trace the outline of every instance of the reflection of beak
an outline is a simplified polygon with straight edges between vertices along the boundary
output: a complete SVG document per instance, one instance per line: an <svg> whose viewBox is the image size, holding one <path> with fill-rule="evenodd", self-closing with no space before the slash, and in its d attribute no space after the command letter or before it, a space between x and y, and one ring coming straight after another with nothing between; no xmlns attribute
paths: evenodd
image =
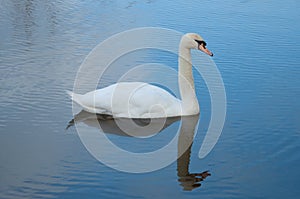
<svg viewBox="0 0 300 199"><path fill-rule="evenodd" d="M205 48L202 44L198 46L198 49L210 56L213 56L213 53L206 48Z"/></svg>

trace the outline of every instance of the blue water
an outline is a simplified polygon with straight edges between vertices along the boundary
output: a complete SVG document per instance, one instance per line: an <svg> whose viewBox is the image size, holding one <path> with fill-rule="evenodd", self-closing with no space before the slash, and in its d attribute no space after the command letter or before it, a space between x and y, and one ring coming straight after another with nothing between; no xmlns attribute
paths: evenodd
<svg viewBox="0 0 300 199"><path fill-rule="evenodd" d="M97 1L93 0L77 1L2 0L0 6L0 137L0 198L195 198L298 198L300 178L300 128L299 113L300 81L299 56L300 48L299 1L294 0L280 1L260 1L234 0L229 2L211 1ZM195 74L196 90L201 107L201 114L198 131L190 151L183 158L160 170L142 174L134 174L117 171L97 161L86 149L81 142L75 127L65 128L73 117L71 102L66 95L65 90L71 90L80 65L91 50L98 44L114 34L133 28L149 26L161 27L183 32L196 32L202 35L215 55L213 59L221 73L225 86L227 98L227 112L225 125L221 137L211 153L203 159L198 159L198 153L210 119L210 97L204 82L199 74ZM174 131L179 128L179 121L176 121L160 133L160 137L151 137L151 145L144 140L112 134L107 136L119 145L133 151L151 151L155 147L160 147L172 137ZM128 55L115 62L116 67L122 61L129 65L148 63L152 60L177 67L176 55L153 50L142 50ZM185 190L181 177L178 171L182 164L188 167L190 173L201 173L208 170L210 174L191 190ZM114 77L108 76L103 81L108 84L114 81ZM88 131L94 128L81 122L80 126Z"/></svg>

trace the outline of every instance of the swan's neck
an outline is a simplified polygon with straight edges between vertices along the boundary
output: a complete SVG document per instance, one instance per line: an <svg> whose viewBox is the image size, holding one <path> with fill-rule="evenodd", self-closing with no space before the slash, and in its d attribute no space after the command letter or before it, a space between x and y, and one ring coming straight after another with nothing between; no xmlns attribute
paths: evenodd
<svg viewBox="0 0 300 199"><path fill-rule="evenodd" d="M182 107L183 115L191 115L199 113L199 107L195 92L194 80L192 70L191 54L190 49L188 49L180 45L179 48L179 63L178 61L179 67L179 72L178 76L179 80L178 79L179 85L180 93L182 101Z"/></svg>

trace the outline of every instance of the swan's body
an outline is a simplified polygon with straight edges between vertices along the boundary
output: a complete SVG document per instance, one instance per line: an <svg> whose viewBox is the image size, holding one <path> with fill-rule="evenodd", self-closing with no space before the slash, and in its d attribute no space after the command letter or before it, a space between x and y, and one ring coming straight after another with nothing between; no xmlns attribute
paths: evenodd
<svg viewBox="0 0 300 199"><path fill-rule="evenodd" d="M163 89L146 83L140 82L121 82L109 86L104 88L89 92L83 95L75 94L71 94L74 100L77 104L81 105L84 110L89 112L101 114L112 115L115 117L138 118L156 118L161 117L165 113L168 117L180 115L181 109L180 111L181 104L179 100ZM124 101L121 99L126 99Z"/></svg>
<svg viewBox="0 0 300 199"><path fill-rule="evenodd" d="M192 73L192 69L190 49L193 48L199 49L212 56L212 53L205 48L205 43L199 35L192 33L188 33L182 37L179 48L179 66L178 77L180 92L182 100L178 99L162 88L147 83L139 82L122 82L114 84L104 88L89 92L83 95L70 92L67 93L72 97L72 100L81 106L86 111L93 113L112 115L113 117L136 118L155 118L194 115L199 113L199 107L194 88L194 82Z"/></svg>

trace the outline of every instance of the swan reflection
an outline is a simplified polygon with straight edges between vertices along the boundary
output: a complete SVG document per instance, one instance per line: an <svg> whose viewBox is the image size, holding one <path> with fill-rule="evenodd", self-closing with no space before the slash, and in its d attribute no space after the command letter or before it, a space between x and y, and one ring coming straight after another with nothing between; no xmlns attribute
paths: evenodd
<svg viewBox="0 0 300 199"><path fill-rule="evenodd" d="M178 148L177 171L178 181L185 191L190 191L196 188L201 186L201 183L206 177L212 175L207 171L196 173L191 173L189 170L191 151L195 130L199 119L199 115L180 117L161 118L153 119L139 119L117 118L113 118L108 115L102 115L94 114L84 111L82 111L75 116L68 124L67 129L76 124L83 123L91 127L98 128L101 132L123 136L146 137L152 136L162 131L169 126L174 123L181 120L180 132L178 142Z"/></svg>
<svg viewBox="0 0 300 199"><path fill-rule="evenodd" d="M175 122L180 120L182 117L178 117L147 119L140 119L118 118L113 118L109 115L95 114L84 111L82 111L75 115L73 119L68 123L67 129L72 126L79 123L83 123L91 127L94 127L100 129L100 131L104 133L113 134L121 136L147 137L152 136L160 132Z"/></svg>

